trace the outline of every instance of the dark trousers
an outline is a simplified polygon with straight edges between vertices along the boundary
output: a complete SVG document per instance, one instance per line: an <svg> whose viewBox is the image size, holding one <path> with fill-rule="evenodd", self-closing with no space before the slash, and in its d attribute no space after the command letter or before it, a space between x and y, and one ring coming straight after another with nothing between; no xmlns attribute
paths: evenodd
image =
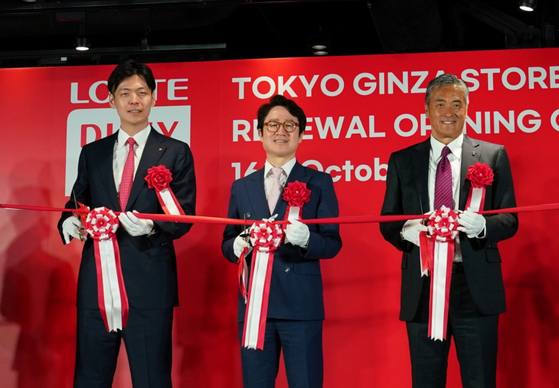
<svg viewBox="0 0 559 388"><path fill-rule="evenodd" d="M412 378L413 388L444 388L446 384L448 357L451 337L454 341L457 355L460 366L462 384L463 388L496 388L497 340L499 315L484 315L479 312L471 297L462 264L454 264L449 299L449 311L446 340L442 341L435 341L428 338L428 327L430 278L425 277L418 311L414 320L406 323L408 335L412 369Z"/></svg>
<svg viewBox="0 0 559 388"><path fill-rule="evenodd" d="M241 347L241 355L243 378L243 387L248 388L275 388L275 380L278 372L280 356L282 350L287 378L289 388L321 388L323 384L322 328L322 320L312 321L303 321L268 319L266 323L264 350L257 350ZM239 323L239 337L242 344L244 323Z"/></svg>
<svg viewBox="0 0 559 388"><path fill-rule="evenodd" d="M74 384L74 388L111 388L117 362L121 339L125 344L134 388L171 388L172 342L171 336L172 332L173 308L146 310L130 309L127 325L122 331L108 333L98 309L78 309L76 366Z"/></svg>

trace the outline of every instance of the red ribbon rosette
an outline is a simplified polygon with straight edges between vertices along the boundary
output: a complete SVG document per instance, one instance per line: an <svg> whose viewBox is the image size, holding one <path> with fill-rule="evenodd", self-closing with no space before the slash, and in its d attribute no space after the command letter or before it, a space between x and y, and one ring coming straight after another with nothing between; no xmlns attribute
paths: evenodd
<svg viewBox="0 0 559 388"><path fill-rule="evenodd" d="M112 210L103 207L95 209L88 214L85 225L86 232L94 239L94 245L96 268L97 272L98 304L106 329L110 332L123 329L126 325L129 309L128 301L123 279L120 258L119 248L115 234L119 226L119 220Z"/></svg>
<svg viewBox="0 0 559 388"><path fill-rule="evenodd" d="M148 175L144 178L148 184L148 187L157 190L155 191L160 191L169 187L169 183L173 180L172 175L169 169L168 169L163 165L155 166L149 169L148 170Z"/></svg>
<svg viewBox="0 0 559 388"><path fill-rule="evenodd" d="M310 201L310 195L311 191L306 188L306 183L302 183L298 181L288 183L283 192L283 199L288 202L289 206L293 206L302 207L306 203Z"/></svg>
<svg viewBox="0 0 559 388"><path fill-rule="evenodd" d="M95 240L108 240L114 236L119 226L119 220L112 210L103 207L101 208L96 208L88 214L85 225L85 228L88 234Z"/></svg>
<svg viewBox="0 0 559 388"><path fill-rule="evenodd" d="M427 221L427 225L430 235L440 242L450 242L454 240L458 234L458 230L457 229L459 225L457 221L458 219L459 213L453 210L451 210L443 206L441 209L433 212Z"/></svg>
<svg viewBox="0 0 559 388"><path fill-rule="evenodd" d="M310 197L311 191L306 187L306 183L302 183L298 181L294 181L287 184L283 192L283 200L287 201L288 205L285 218L289 220L296 219L300 219L302 216L302 210L304 204L310 201Z"/></svg>
<svg viewBox="0 0 559 388"><path fill-rule="evenodd" d="M420 233L420 251L422 275L431 274L431 283L429 313L429 328L428 335L431 339L438 340L442 340L446 339L449 295L452 271L452 264L454 256L454 241L458 234L458 219L459 213L444 206L442 208L433 212L427 220L427 226L430 237L426 237L426 233Z"/></svg>
<svg viewBox="0 0 559 388"><path fill-rule="evenodd" d="M482 210L484 202L486 187L491 185L494 179L494 174L491 168L487 164L476 162L473 166L469 166L466 178L471 182L471 186L466 205L466 210L471 210L475 212Z"/></svg>
<svg viewBox="0 0 559 388"><path fill-rule="evenodd" d="M476 162L473 166L468 166L468 172L465 178L471 181L472 187L479 188L491 185L494 178L494 174L491 168L487 164L483 163Z"/></svg>
<svg viewBox="0 0 559 388"><path fill-rule="evenodd" d="M251 228L251 241L257 255L253 256L245 317L242 344L245 348L252 349L263 349L271 276L273 265L274 252L281 243L283 236L283 231L280 225L272 223L273 219L268 219L255 224Z"/></svg>
<svg viewBox="0 0 559 388"><path fill-rule="evenodd" d="M178 202L174 194L170 188L170 183L173 179L172 174L163 164L159 166L155 166L147 170L147 176L144 178L148 184L148 187L155 189L159 201L165 213L169 215L184 215L184 211Z"/></svg>

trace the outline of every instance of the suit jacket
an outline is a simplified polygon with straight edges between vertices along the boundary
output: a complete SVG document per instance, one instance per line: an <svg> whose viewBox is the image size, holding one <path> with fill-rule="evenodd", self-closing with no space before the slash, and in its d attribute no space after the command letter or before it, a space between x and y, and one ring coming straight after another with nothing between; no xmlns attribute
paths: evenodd
<svg viewBox="0 0 559 388"><path fill-rule="evenodd" d="M470 239L463 233L459 234L464 269L471 295L479 310L484 314L494 314L504 312L506 308L503 282L501 270L501 258L497 247L497 243L513 236L518 229L518 219L516 214L510 213L486 216L486 237L482 239ZM389 160L385 197L381 215L418 215L429 210L428 180L430 139L423 142L393 153ZM459 209L464 210L471 185L469 180L465 179L469 167L476 162L485 163L494 171L494 180L491 186L487 186L483 210L510 208L516 206L512 177L507 153L503 146L473 139L464 135L461 163ZM380 223L381 233L387 241L403 252L401 267L402 273L400 319L408 321L413 319L417 310L423 280L420 275L420 265L419 248L410 242L401 239L400 235L404 222Z"/></svg>
<svg viewBox="0 0 559 388"><path fill-rule="evenodd" d="M155 235L132 237L121 226L116 233L121 257L121 266L130 307L144 309L169 307L178 305L176 258L173 244L173 240L183 236L190 228L192 224L154 221ZM149 189L145 178L148 169L154 166L164 165L171 171L173 179L169 185L186 215L195 215L196 186L193 159L189 146L185 143L160 134L151 128L141 159L136 172L126 211L136 210L141 213L164 213L160 205L154 189ZM120 211L113 171L113 154L117 133L84 146L80 154L77 177L70 200L66 203L65 208L76 209L74 198L91 209L103 206L116 211ZM78 306L84 308L98 308L97 291L97 282L93 240L88 238L83 248L78 280ZM63 213L58 225L62 238L62 223L72 213Z"/></svg>
<svg viewBox="0 0 559 388"><path fill-rule="evenodd" d="M325 224L323 225L309 225L310 235L307 249L284 243L275 251L271 278L267 318L272 318L296 320L324 320L324 310L322 280L319 260L332 258L341 250L342 243L338 224ZM306 184L311 193L309 202L305 203L303 207L302 219L338 217L338 203L331 176L303 166L297 162L290 173L286 184L296 181ZM267 202L264 185L264 169L261 169L248 176L233 182L229 204L228 217L258 221L271 216ZM236 264L238 260L233 251L233 242L245 227L236 225L227 225L224 231L222 246L222 253L230 261ZM281 196L272 214L278 214L277 220L283 220L287 209L287 203ZM245 318L245 304L239 292L238 321L243 322ZM254 250L247 259L247 263L250 268Z"/></svg>

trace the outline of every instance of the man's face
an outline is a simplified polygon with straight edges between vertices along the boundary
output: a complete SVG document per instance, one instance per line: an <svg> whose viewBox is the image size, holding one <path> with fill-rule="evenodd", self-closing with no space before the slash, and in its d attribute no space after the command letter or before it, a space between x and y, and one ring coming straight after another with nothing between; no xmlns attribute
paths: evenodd
<svg viewBox="0 0 559 388"><path fill-rule="evenodd" d="M121 128L131 136L148 126L151 108L155 103L154 93L149 88L146 83L141 77L134 75L122 81L118 86L114 94L109 94L109 102L111 107L116 109L121 121Z"/></svg>
<svg viewBox="0 0 559 388"><path fill-rule="evenodd" d="M463 130L465 120L467 116L467 103L463 88L457 85L448 85L437 88L433 92L428 105L425 105L425 112L430 121L432 129L432 136L443 144L448 144L459 136Z"/></svg>
<svg viewBox="0 0 559 388"><path fill-rule="evenodd" d="M280 158L284 161L288 161L294 157L297 149L303 138L300 136L298 127L293 133L286 132L282 126L274 133L270 132L264 125L260 138L263 144L263 147L266 152L268 159ZM275 121L280 123L284 123L290 121L298 123L298 119L290 114L286 108L282 106L277 106L272 108L264 120L264 123L271 121Z"/></svg>

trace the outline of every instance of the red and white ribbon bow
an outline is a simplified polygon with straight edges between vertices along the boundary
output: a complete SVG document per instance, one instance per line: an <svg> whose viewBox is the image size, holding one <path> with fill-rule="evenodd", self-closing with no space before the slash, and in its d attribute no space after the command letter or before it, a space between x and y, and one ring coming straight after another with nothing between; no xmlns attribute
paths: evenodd
<svg viewBox="0 0 559 388"><path fill-rule="evenodd" d="M452 265L454 257L454 240L458 234L458 217L459 213L444 206L440 210L434 211L429 218L427 222L427 227L431 238L426 238L425 233L420 234L420 239L422 274L431 273L430 303L429 306L429 322L428 337L434 340L442 340L446 339L450 284L452 275Z"/></svg>
<svg viewBox="0 0 559 388"><path fill-rule="evenodd" d="M86 232L94 239L95 260L97 272L98 304L106 329L110 332L123 329L126 325L129 311L129 306L122 273L119 248L115 234L119 226L118 218L113 211L103 207L95 209L88 214L85 225Z"/></svg>
<svg viewBox="0 0 559 388"><path fill-rule="evenodd" d="M173 180L171 172L163 165L155 166L149 169L146 177L144 178L147 182L149 188L155 189L162 208L165 213L169 215L186 215L178 202L174 194L170 188L169 183Z"/></svg>
<svg viewBox="0 0 559 388"><path fill-rule="evenodd" d="M281 226L277 224L272 224L271 220L264 220L251 226L251 240L255 253L253 256L247 302L242 343L244 347L251 349L263 349L271 277L273 265L274 253L282 241L283 233Z"/></svg>
<svg viewBox="0 0 559 388"><path fill-rule="evenodd" d="M487 164L476 162L473 166L469 166L466 178L472 182L465 209L477 212L483 209L486 187L492 184L494 178L494 174L491 168Z"/></svg>

